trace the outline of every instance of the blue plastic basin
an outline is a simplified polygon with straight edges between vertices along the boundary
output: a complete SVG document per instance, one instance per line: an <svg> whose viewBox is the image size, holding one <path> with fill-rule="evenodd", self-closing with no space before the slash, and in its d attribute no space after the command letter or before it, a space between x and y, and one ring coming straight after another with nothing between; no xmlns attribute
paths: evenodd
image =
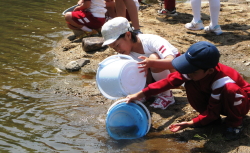
<svg viewBox="0 0 250 153"><path fill-rule="evenodd" d="M147 134L147 133L151 124L151 119L149 116L148 112L145 111L145 108L143 108L137 104L133 103L128 104L124 102L115 105L110 108L107 114L106 121L106 129L109 135L113 138L117 140L122 139L134 139L139 138Z"/></svg>

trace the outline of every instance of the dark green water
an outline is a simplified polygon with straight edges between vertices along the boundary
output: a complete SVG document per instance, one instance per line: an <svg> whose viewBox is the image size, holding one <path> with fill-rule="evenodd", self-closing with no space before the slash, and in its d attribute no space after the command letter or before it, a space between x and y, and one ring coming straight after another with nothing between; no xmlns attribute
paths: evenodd
<svg viewBox="0 0 250 153"><path fill-rule="evenodd" d="M18 153L29 152L88 152L105 151L107 148L100 139L107 138L104 121L106 109L95 113L91 107L71 108L72 105L82 102L84 99L62 96L55 96L50 87L59 80L65 79L71 74L60 75L55 73L53 63L53 55L50 51L56 46L57 42L70 33L65 24L64 18L61 14L65 9L75 4L78 1L60 0L61 1L53 0L2 0L0 3L0 32L1 36L0 49L0 76L1 80L0 85L0 152L14 152Z"/></svg>

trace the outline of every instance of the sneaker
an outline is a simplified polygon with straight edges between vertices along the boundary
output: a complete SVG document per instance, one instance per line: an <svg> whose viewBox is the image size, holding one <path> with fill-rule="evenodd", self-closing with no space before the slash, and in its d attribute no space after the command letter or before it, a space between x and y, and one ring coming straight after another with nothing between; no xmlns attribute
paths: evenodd
<svg viewBox="0 0 250 153"><path fill-rule="evenodd" d="M151 107L165 109L169 106L175 103L174 97L173 96L171 92L171 96L161 95L159 95L156 99L150 106Z"/></svg>
<svg viewBox="0 0 250 153"><path fill-rule="evenodd" d="M185 27L190 30L200 30L204 29L204 26L201 20L196 23L192 21L192 22L185 24Z"/></svg>
<svg viewBox="0 0 250 153"><path fill-rule="evenodd" d="M225 133L223 135L226 141L236 140L240 138L240 134L241 135L243 130L243 126L237 126L239 127L236 127L232 128L234 127L229 127L227 128Z"/></svg>
<svg viewBox="0 0 250 153"><path fill-rule="evenodd" d="M212 32L216 34L217 35L219 35L223 33L221 29L220 25L217 25L213 28L209 27L211 26L206 26L204 29L206 33L211 33Z"/></svg>
<svg viewBox="0 0 250 153"><path fill-rule="evenodd" d="M144 34L139 30L141 29L136 29L138 30L133 30L134 33L139 34Z"/></svg>
<svg viewBox="0 0 250 153"><path fill-rule="evenodd" d="M173 11L169 11L166 9L160 9L162 10L158 10L158 15L165 15L170 16L174 16L178 15L175 8Z"/></svg>

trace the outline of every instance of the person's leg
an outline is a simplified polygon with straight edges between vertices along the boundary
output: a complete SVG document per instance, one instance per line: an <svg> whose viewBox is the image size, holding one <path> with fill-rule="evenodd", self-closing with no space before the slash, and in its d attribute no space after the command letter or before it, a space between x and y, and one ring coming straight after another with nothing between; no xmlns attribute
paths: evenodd
<svg viewBox="0 0 250 153"><path fill-rule="evenodd" d="M68 24L68 26L70 29L77 30L77 29L80 30L80 28L84 25L80 25L75 22L72 18L72 12L67 12L65 15L65 19Z"/></svg>
<svg viewBox="0 0 250 153"><path fill-rule="evenodd" d="M80 29L74 26L68 22L67 21L67 25L69 29L76 30L80 30Z"/></svg>
<svg viewBox="0 0 250 153"><path fill-rule="evenodd" d="M109 17L113 18L117 16L116 13L115 6L115 2L112 0L106 0L106 5L107 13L108 17Z"/></svg>
<svg viewBox="0 0 250 153"><path fill-rule="evenodd" d="M219 24L218 23L218 22L220 10L220 0L209 0L210 12L210 19L211 19L210 23L210 27L214 27Z"/></svg>
<svg viewBox="0 0 250 153"><path fill-rule="evenodd" d="M201 0L191 0L191 4L193 15L193 20L191 20L195 23L198 23L201 19Z"/></svg>
<svg viewBox="0 0 250 153"><path fill-rule="evenodd" d="M175 0L164 0L164 5L166 10L171 11L175 10Z"/></svg>
<svg viewBox="0 0 250 153"><path fill-rule="evenodd" d="M175 5L175 0L164 0L164 9L158 10L158 15L163 15L172 16L176 16L177 15Z"/></svg>
<svg viewBox="0 0 250 153"><path fill-rule="evenodd" d="M233 83L230 83L226 84L223 91L221 95L221 99L223 103L223 115L225 115L227 116L225 120L226 125L229 127L236 127L242 125L243 117L248 113L250 106L250 104L248 100L248 96L246 92L242 90L239 86Z"/></svg>
<svg viewBox="0 0 250 153"><path fill-rule="evenodd" d="M115 0L116 13L118 17L126 17L126 8L125 4L123 0Z"/></svg>
<svg viewBox="0 0 250 153"><path fill-rule="evenodd" d="M125 0L125 2L124 2L128 11L132 24L132 25L134 28L134 30L136 30L140 29L139 25L138 12L138 11L135 4L133 0Z"/></svg>
<svg viewBox="0 0 250 153"><path fill-rule="evenodd" d="M167 90L157 95L155 101L150 105L151 107L165 109L170 105L174 104L175 102L173 95L171 90ZM167 77L170 73L170 71L165 69L162 69L150 68L152 76L155 81L158 81ZM159 55L155 53L156 54L152 54L148 57L151 59L160 59Z"/></svg>
<svg viewBox="0 0 250 153"><path fill-rule="evenodd" d="M204 93L198 90L200 88L195 84L191 82L185 82L185 85L184 85L186 89L189 89L187 90L186 91L187 97L190 104L197 112L202 113L205 111L206 111L208 104L209 99L211 95L212 94Z"/></svg>
<svg viewBox="0 0 250 153"><path fill-rule="evenodd" d="M229 83L227 84L226 84L223 91L220 96L223 103L222 112L222 114L226 116L225 123L226 125L226 129L223 135L226 141L227 140L236 140L236 139L240 138L241 134L243 130L243 118L248 112L250 108L250 104L248 100L248 94L237 85L233 83Z"/></svg>
<svg viewBox="0 0 250 153"><path fill-rule="evenodd" d="M163 79L167 77L170 73L170 71L169 70L165 70L157 73L155 73L151 71L151 73L155 81L158 81ZM166 91L161 93L161 95L172 96L172 94L170 90L168 90Z"/></svg>
<svg viewBox="0 0 250 153"><path fill-rule="evenodd" d="M189 29L190 30L200 30L204 29L204 26L201 19L201 0L191 0L191 5L193 14L193 18L191 22L186 24L185 23L185 28Z"/></svg>
<svg viewBox="0 0 250 153"><path fill-rule="evenodd" d="M117 0L115 1L116 5L116 10L117 16L127 17L126 16L126 9L127 8L132 24L132 25L134 28L134 30L139 30L140 28L139 26L138 11L134 1L132 0ZM126 8L124 7L126 6Z"/></svg>
<svg viewBox="0 0 250 153"><path fill-rule="evenodd" d="M219 35L223 33L220 26L218 24L219 15L220 11L220 0L209 0L210 10L210 20L211 18L210 24L211 25L207 26L204 28L205 32L209 33L212 32L216 34L217 35Z"/></svg>
<svg viewBox="0 0 250 153"><path fill-rule="evenodd" d="M77 12L67 12L65 15L65 19L68 24L68 27L73 30L81 30L89 32L93 31L92 30L84 25L84 21L81 19L79 18L85 18L86 16L83 12L79 11L75 11ZM83 22L78 22L78 20L79 19Z"/></svg>

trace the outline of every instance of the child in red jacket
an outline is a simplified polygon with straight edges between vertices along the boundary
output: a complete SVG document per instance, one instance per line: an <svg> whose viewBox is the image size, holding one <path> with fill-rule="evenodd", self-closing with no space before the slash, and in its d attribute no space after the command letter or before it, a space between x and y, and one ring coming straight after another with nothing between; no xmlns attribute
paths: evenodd
<svg viewBox="0 0 250 153"><path fill-rule="evenodd" d="M250 108L250 84L245 81L237 71L232 68L222 64L219 61L220 54L216 47L212 44L206 41L202 41L192 45L187 51L186 53L176 58L172 61L172 65L177 71L171 74L166 78L149 85L141 91L135 94L127 96L129 102L139 99L143 97L149 98L151 96L173 88L175 88L185 83L185 85L188 101L193 108L201 114L189 121L173 124L169 127L172 132L176 132L187 127L198 126L204 126L220 119L220 115L226 115L225 122L227 128L225 134L226 140L231 140L239 138L240 133L242 132L243 118L248 112Z"/></svg>

